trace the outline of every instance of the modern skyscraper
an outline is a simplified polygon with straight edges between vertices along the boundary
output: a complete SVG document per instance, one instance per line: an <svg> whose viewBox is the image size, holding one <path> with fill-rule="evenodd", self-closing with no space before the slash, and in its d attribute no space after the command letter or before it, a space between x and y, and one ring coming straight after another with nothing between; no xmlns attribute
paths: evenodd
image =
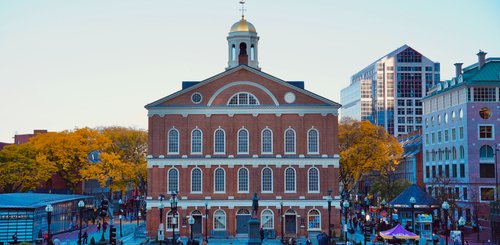
<svg viewBox="0 0 500 245"><path fill-rule="evenodd" d="M422 104L421 100L436 81L440 80L440 64L429 59L407 45L403 46L377 60L351 77L351 82L349 86L341 90L341 118L349 117L360 121L367 120L377 125L383 126L391 134L396 136L417 130L422 127Z"/></svg>

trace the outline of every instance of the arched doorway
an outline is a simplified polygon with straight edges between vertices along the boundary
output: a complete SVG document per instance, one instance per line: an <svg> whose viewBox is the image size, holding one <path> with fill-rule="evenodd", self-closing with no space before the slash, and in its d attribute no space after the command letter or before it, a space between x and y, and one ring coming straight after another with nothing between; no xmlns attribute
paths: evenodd
<svg viewBox="0 0 500 245"><path fill-rule="evenodd" d="M239 209L236 215L236 235L244 236L248 235L248 223L251 217L250 212L249 210L245 209Z"/></svg>
<svg viewBox="0 0 500 245"><path fill-rule="evenodd" d="M195 211L191 212L191 216L194 218L195 222L192 227L193 231L193 235L198 237L203 235L202 234L203 224L202 219L203 215L202 215L201 211L197 210L193 210Z"/></svg>
<svg viewBox="0 0 500 245"><path fill-rule="evenodd" d="M295 237L297 232L297 226L296 222L297 214L294 210L290 209L285 212L285 236L290 237Z"/></svg>

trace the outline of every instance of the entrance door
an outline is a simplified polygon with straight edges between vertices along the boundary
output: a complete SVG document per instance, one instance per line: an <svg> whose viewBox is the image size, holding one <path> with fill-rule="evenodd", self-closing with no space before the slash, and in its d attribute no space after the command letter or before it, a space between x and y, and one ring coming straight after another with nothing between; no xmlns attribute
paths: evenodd
<svg viewBox="0 0 500 245"><path fill-rule="evenodd" d="M201 235L202 233L202 216L200 215L196 215L194 216L193 217L195 221L195 222L192 227L194 236L195 235Z"/></svg>
<svg viewBox="0 0 500 245"><path fill-rule="evenodd" d="M294 215L285 215L285 231L287 235L292 234L296 234L296 216Z"/></svg>
<svg viewBox="0 0 500 245"><path fill-rule="evenodd" d="M236 233L239 234L248 234L248 223L251 217L251 216L248 210L242 209L240 210L239 210L236 216Z"/></svg>

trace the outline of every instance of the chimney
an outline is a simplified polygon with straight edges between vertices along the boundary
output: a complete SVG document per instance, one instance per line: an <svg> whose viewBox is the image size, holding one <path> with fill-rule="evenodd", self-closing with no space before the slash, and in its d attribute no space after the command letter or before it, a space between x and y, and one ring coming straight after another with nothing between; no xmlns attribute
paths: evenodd
<svg viewBox="0 0 500 245"><path fill-rule="evenodd" d="M481 50L479 50L478 54L477 52L478 60L478 68L480 69L484 66L485 62L485 57L487 53L486 53Z"/></svg>
<svg viewBox="0 0 500 245"><path fill-rule="evenodd" d="M455 64L455 69L456 73L455 75L457 79L462 73L462 67L463 63L455 63L454 66Z"/></svg>

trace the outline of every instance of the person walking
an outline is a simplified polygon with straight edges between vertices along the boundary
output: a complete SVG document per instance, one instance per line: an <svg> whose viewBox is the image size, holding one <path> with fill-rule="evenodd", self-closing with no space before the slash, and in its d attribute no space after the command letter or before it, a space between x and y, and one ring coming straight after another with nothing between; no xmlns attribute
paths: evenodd
<svg viewBox="0 0 500 245"><path fill-rule="evenodd" d="M83 235L83 243L86 244L88 243L88 234L86 230Z"/></svg>
<svg viewBox="0 0 500 245"><path fill-rule="evenodd" d="M97 232L99 233L101 229L101 225L100 221L98 221L97 226Z"/></svg>
<svg viewBox="0 0 500 245"><path fill-rule="evenodd" d="M17 244L18 242L17 232L15 232L12 236L13 244Z"/></svg>
<svg viewBox="0 0 500 245"><path fill-rule="evenodd" d="M262 227L261 226L259 233L260 233L260 237L261 243L263 243L264 237L264 231Z"/></svg>

